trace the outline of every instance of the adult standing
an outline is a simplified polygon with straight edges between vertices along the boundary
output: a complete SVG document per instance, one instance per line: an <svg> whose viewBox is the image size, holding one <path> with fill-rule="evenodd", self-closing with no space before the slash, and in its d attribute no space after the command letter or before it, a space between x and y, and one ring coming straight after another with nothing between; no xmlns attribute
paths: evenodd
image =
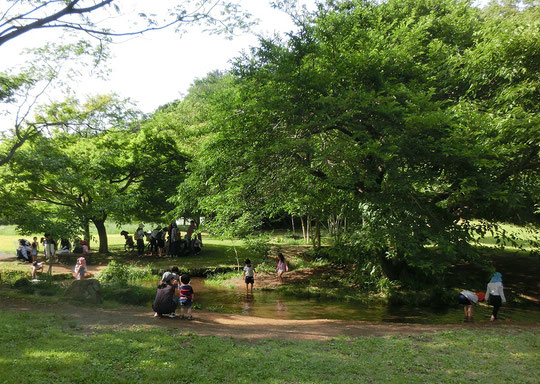
<svg viewBox="0 0 540 384"><path fill-rule="evenodd" d="M55 258L56 250L56 242L53 238L51 234L45 232L44 237L45 237L44 242L44 246L45 256L47 260L48 258L50 263L54 262Z"/></svg>
<svg viewBox="0 0 540 384"><path fill-rule="evenodd" d="M45 257L49 260L49 264L48 273L50 275L52 275L52 263L54 262L56 251L56 242L53 238L51 234L45 232L44 237L45 237L44 242Z"/></svg>
<svg viewBox="0 0 540 384"><path fill-rule="evenodd" d="M134 239L135 238L137 242L137 247L138 253L141 257L144 253L144 246L145 248L144 240L144 236L145 236L143 228L143 224L140 224L134 235Z"/></svg>
<svg viewBox="0 0 540 384"><path fill-rule="evenodd" d="M161 226L158 225L151 233L150 236L150 248L152 256L156 255L158 252L158 239L161 235Z"/></svg>
<svg viewBox="0 0 540 384"><path fill-rule="evenodd" d="M179 246L180 234L178 230L176 222L172 222L170 227L169 240L170 244L169 253L172 257L178 256L179 250Z"/></svg>
<svg viewBox="0 0 540 384"><path fill-rule="evenodd" d="M161 227L160 230L158 232L156 240L157 240L157 245L159 252L159 257L161 257L164 255L165 239L165 232Z"/></svg>
<svg viewBox="0 0 540 384"><path fill-rule="evenodd" d="M192 236L195 230L196 226L195 221L191 219L189 227L187 228L186 237L186 247L190 252L192 249Z"/></svg>
<svg viewBox="0 0 540 384"><path fill-rule="evenodd" d="M506 302L502 281L502 276L500 272L495 272L487 286L486 291L486 300L489 305L493 306L493 309L490 321L494 321L497 320L497 315L500 308L502 304Z"/></svg>

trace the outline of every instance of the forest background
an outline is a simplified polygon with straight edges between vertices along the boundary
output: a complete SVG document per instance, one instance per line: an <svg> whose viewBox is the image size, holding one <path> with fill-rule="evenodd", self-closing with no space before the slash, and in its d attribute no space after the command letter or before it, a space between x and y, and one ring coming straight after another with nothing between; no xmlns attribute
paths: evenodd
<svg viewBox="0 0 540 384"><path fill-rule="evenodd" d="M0 148L0 215L3 222L16 224L23 234L51 232L58 237L90 236L90 225L95 225L102 254L109 250L105 223L167 223L179 217L205 218L200 229L226 238L242 238L268 228L288 226L292 218L312 242L317 256L341 263L350 263L368 279L434 285L455 262L481 260L473 241L479 236L491 235L498 245L516 245L515 240L499 222L518 224L530 232L528 248L537 253L540 185L538 176L540 135L538 108L539 90L539 5L537 1L495 2L480 10L465 1L396 0L384 2L324 1L312 12L291 7L288 1L278 4L290 14L299 29L285 37L261 38L259 45L235 60L230 72L215 71L195 82L185 97L162 106L152 114L142 114L131 102L111 94L94 96L82 101L72 97L44 105L24 99L32 88L66 80L53 69L64 65L100 67L110 36L45 47L35 52L41 59L21 71L0 73L0 98L4 104L35 104L3 138ZM241 29L248 26L242 14L234 8L227 25ZM327 246L322 247L321 233L328 235Z"/></svg>

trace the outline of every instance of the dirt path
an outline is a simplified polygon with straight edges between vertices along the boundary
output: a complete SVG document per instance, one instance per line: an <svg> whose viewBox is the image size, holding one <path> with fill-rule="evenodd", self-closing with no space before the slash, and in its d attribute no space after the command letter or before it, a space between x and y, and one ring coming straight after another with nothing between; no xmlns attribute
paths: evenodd
<svg viewBox="0 0 540 384"><path fill-rule="evenodd" d="M468 328L511 328L519 331L526 328L540 329L540 324L517 324L513 323L437 325L381 323L319 319L315 320L289 320L271 319L237 315L216 313L205 311L194 311L195 319L191 321L185 320L153 317L153 312L137 307L131 307L127 306L115 309L106 309L98 307L83 307L66 304L60 304L54 305L54 311L49 304L42 304L23 300L1 299L0 310L17 311L45 312L66 315L73 319L83 328L83 332L88 332L111 329L116 330L123 330L131 328L144 328L163 327L169 329L175 329L181 332L192 332L202 336L209 336L230 337L254 340L263 339L326 340L341 336L358 337L431 334L438 331Z"/></svg>

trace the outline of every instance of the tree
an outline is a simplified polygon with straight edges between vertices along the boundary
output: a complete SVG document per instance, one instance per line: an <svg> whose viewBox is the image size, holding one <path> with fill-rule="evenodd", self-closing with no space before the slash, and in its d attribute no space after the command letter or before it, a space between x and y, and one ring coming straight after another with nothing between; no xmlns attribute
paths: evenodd
<svg viewBox="0 0 540 384"><path fill-rule="evenodd" d="M203 25L209 33L224 33L230 36L236 28L249 28L249 14L244 12L233 2L223 0L199 1L186 0L179 5L171 3L169 8L157 7L160 12L156 13L156 5L152 2L152 9L139 9L135 17L130 2L117 0L106 0L102 1L84 0L65 1L55 0L40 1L36 0L24 1L4 0L5 6L0 14L0 49L5 44L24 35L45 29L54 30L60 29L72 33L64 35L61 40L69 42L61 45L47 44L36 52L38 57L47 56L48 60L42 65L36 65L34 59L28 59L31 65L22 71L12 72L0 70L0 102L17 105L13 127L3 127L3 150L0 154L0 165L8 163L25 141L39 134L43 128L29 117L42 95L49 91L52 86L59 83L60 87L66 88L66 81L69 75L78 73L80 68L72 61L74 57L82 58L87 57L94 59L93 71L107 59L107 45L114 37L140 34L166 28L173 28L180 33L189 25ZM65 68L67 52L71 52L69 63L76 68L71 70ZM122 13L123 8L128 8L127 14ZM81 35L90 39L80 39Z"/></svg>
<svg viewBox="0 0 540 384"><path fill-rule="evenodd" d="M137 35L152 31L173 27L180 31L185 25L200 24L205 25L214 32L224 32L231 33L235 28L248 26L247 19L249 15L241 11L240 7L232 2L221 0L201 1L183 1L181 5L170 4L165 16L160 16L144 9L140 10L134 21L133 16L126 16L121 13L122 8L129 8L129 3L116 0L95 1L91 0L79 0L61 1L55 0L39 1L35 0L23 1L4 0L7 4L0 20L0 46L9 41L36 30L60 28L84 33L99 39L118 36ZM134 25L121 27L125 30L118 30L118 25L124 24L119 17ZM106 16L112 17L115 13L114 21L109 22ZM146 26L138 27L137 21L143 22Z"/></svg>
<svg viewBox="0 0 540 384"><path fill-rule="evenodd" d="M172 142L148 129L138 127L136 119L137 114L126 108L125 102L109 96L99 96L82 105L73 100L52 105L44 113L43 120L61 122L51 137L39 135L24 145L15 155L9 165L9 172L2 176L10 194L18 198L10 200L20 204L14 218L19 227L27 231L42 230L50 221L42 218L53 218L65 224L64 232L78 226L88 237L88 226L91 221L97 229L100 243L100 252L108 252L108 246L105 221L111 219L119 223L129 222L134 219L158 218L171 208L166 202L168 195L174 193L174 188L167 189L172 185L177 185L183 179L183 163L185 159Z"/></svg>
<svg viewBox="0 0 540 384"><path fill-rule="evenodd" d="M488 14L461 1L393 0L378 4L362 1L327 2L313 15L301 21L300 30L287 41L262 40L259 48L235 62L232 89L218 97L219 105L213 116L213 132L202 147L200 168L187 179L205 181L204 194L198 201L217 221L229 225L282 212L299 214L298 208L323 220L347 206L350 235L360 236L359 245L373 256L387 278L397 280L419 272L425 276L440 274L448 265L470 253L470 219L510 219L520 217L538 223L538 214L534 214L538 188L537 103L538 76L535 25L536 6L514 11L514 18ZM521 105L509 119L508 108L516 95L524 96ZM507 142L511 127L523 129L517 143ZM480 79L501 79L494 89L490 83L483 89ZM524 46L504 42L509 32ZM509 129L499 130L503 119ZM357 253L361 262L367 253ZM473 93L478 86L486 92ZM525 189L519 184L528 179ZM492 208L507 206L498 212Z"/></svg>

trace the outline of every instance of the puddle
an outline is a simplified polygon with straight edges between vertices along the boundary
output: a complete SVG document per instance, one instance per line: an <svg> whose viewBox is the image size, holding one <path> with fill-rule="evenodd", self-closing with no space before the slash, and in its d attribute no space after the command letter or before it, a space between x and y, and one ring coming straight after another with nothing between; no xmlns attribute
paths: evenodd
<svg viewBox="0 0 540 384"><path fill-rule="evenodd" d="M454 307L443 310L434 310L427 308L395 307L378 304L370 305L353 302L337 302L333 300L308 299L285 295L276 292L255 290L253 294L246 294L244 290L236 290L223 287L205 285L203 278L192 278L192 284L195 294L195 303L199 304L202 309L267 318L284 319L323 319L357 320L377 322L398 322L432 324L458 323L463 321L463 311L461 307ZM510 320L532 322L540 322L540 311L512 308L502 306L499 316L502 321ZM481 306L476 309L474 317L476 322L488 322L491 312L491 307ZM143 285L150 288L155 287L156 283L145 281Z"/></svg>

